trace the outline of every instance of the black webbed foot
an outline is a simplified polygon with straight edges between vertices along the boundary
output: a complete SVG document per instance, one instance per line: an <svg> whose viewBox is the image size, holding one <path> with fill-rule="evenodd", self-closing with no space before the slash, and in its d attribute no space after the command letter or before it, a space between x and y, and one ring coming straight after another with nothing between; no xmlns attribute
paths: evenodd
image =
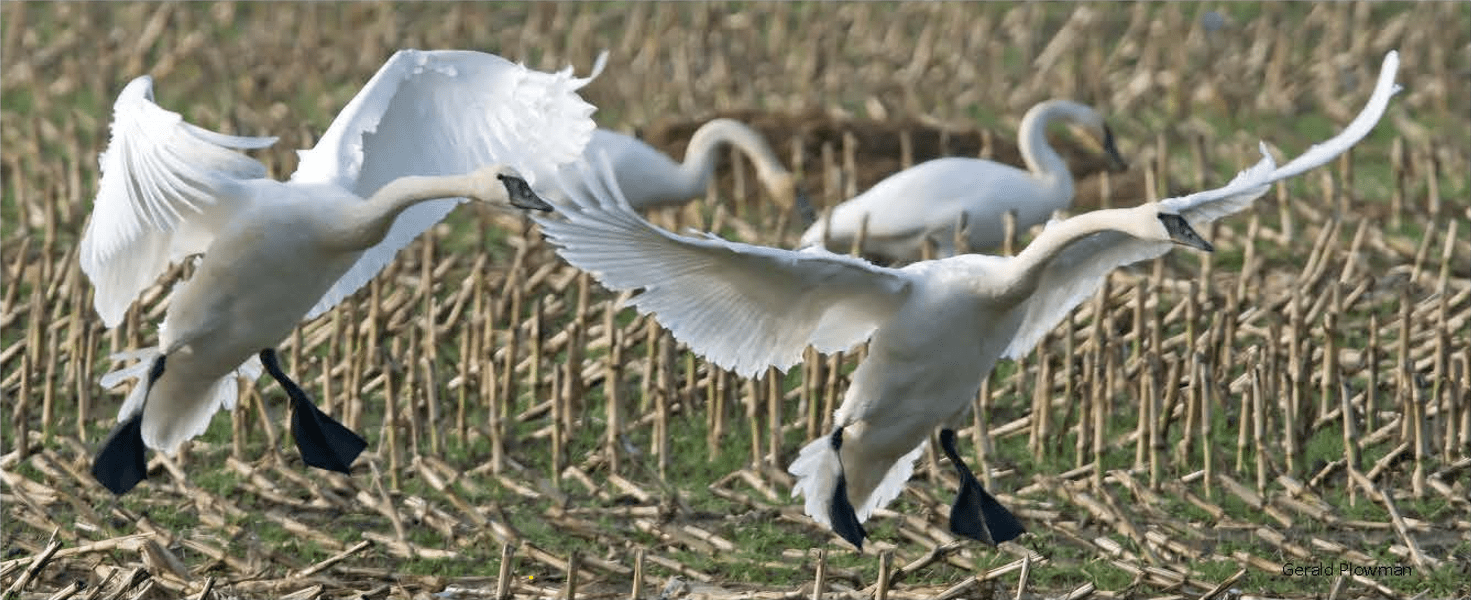
<svg viewBox="0 0 1471 600"><path fill-rule="evenodd" d="M960 458L955 448L955 431L944 428L939 435L942 449L955 466L960 482L960 489L951 511L950 526L951 532L992 545L1014 539L1026 531L1016 517L985 490Z"/></svg>
<svg viewBox="0 0 1471 600"><path fill-rule="evenodd" d="M143 413L141 408L136 414L118 425L111 431L94 458L91 473L102 485L117 495L125 494L147 477L146 447L141 435L141 424ZM159 355L151 366L147 377L144 403L146 407L148 392L165 370L165 356Z"/></svg>
<svg viewBox="0 0 1471 600"><path fill-rule="evenodd" d="M141 424L142 416L141 412L116 426L111 432L94 459L91 472L98 482L116 495L121 495L129 491L147 477L147 463L144 444L141 434Z"/></svg>
<svg viewBox="0 0 1471 600"><path fill-rule="evenodd" d="M838 535L851 543L861 551L866 534L847 495L846 480L840 461L838 476L829 508L829 517L832 529ZM838 427L833 433L830 439L834 453L838 453L841 449L842 439L842 428Z"/></svg>
<svg viewBox="0 0 1471 600"><path fill-rule="evenodd" d="M366 441L357 434L319 410L305 393L280 369L274 349L265 349L259 355L268 373L282 385L292 403L292 415L291 430L299 451L305 463L310 466L349 474L352 462L367 446Z"/></svg>

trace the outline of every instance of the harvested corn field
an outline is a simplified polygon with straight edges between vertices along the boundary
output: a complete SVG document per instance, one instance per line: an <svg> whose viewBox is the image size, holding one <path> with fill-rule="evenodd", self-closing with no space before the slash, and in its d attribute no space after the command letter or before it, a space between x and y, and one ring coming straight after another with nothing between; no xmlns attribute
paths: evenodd
<svg viewBox="0 0 1471 600"><path fill-rule="evenodd" d="M8 3L0 7L3 202L0 206L0 392L3 396L0 588L17 598L1391 598L1467 598L1471 589L1471 180L1471 8L1464 4L562 4ZM790 372L745 379L710 365L557 256L527 219L465 205L413 243L367 287L281 344L284 365L321 406L370 441L349 476L307 468L290 444L284 391L268 378L242 387L242 402L176 456L152 454L149 480L118 498L87 472L126 392L98 386L113 353L152 345L179 266L143 295L118 329L103 328L76 256L97 184L113 99L133 76L153 74L158 102L207 130L281 137L273 148L252 153L281 179L387 57L400 48L462 48L491 52L542 70L589 70L599 50L610 50L608 69L583 91L602 127L635 133L677 158L698 124L722 115L749 122L775 146L820 210L838 204L900 169L940 155L980 156L1019 165L1015 137L1021 113L1045 98L1070 97L1102 110L1131 168L1107 173L1101 153L1061 127L1051 136L1078 180L1073 214L1219 186L1256 159L1258 139L1291 157L1338 131L1364 102L1385 52L1399 49L1403 90L1375 131L1340 161L1279 185L1251 209L1203 231L1215 253L1183 251L1118 271L1023 360L1001 363L984 385L962 447L984 484L1021 518L1030 533L994 549L956 536L946 526L956 477L931 444L902 495L866 523L871 537L861 554L804 514L785 469L802 445L824 434L863 350L809 358ZM773 203L744 159L731 156L701 201L650 216L671 231L695 228L746 242L793 248L801 229L798 215ZM1034 233L1021 230L999 253L1015 253Z"/></svg>

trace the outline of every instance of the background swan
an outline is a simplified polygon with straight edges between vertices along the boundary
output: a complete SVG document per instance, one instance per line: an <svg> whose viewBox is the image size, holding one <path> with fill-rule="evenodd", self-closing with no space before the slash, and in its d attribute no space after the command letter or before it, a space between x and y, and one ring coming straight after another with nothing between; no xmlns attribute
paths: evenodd
<svg viewBox="0 0 1471 600"><path fill-rule="evenodd" d="M1326 163L1362 139L1377 124L1394 92L1398 56L1390 52L1366 107L1343 132L1278 169L1268 155L1221 188L1130 208L1095 211L1051 223L1016 257L965 255L916 263L900 269L886 268L818 248L790 251L732 242L714 237L692 238L672 235L637 216L622 197L605 161L602 167L603 190L591 185L592 195L576 194L561 212L566 218L535 217L561 256L615 291L643 289L632 301L640 312L652 313L681 341L717 365L750 377L771 366L784 370L799 361L806 346L832 353L869 339L868 357L854 372L831 434L807 444L788 470L799 478L793 493L804 495L807 514L859 547L866 535L860 523L899 494L930 431L939 426L942 449L955 465L962 485L951 513L951 530L993 544L1022 534L1022 524L981 487L954 449L954 428L961 426L981 383L999 358L1021 356L1083 299L1094 293L1110 270L1164 254L1176 243L1211 250L1194 229L1246 208L1275 182Z"/></svg>
<svg viewBox="0 0 1471 600"><path fill-rule="evenodd" d="M1074 181L1066 163L1046 140L1046 127L1057 119L1067 120L1097 138L1117 168L1124 166L1111 131L1096 110L1073 101L1056 99L1037 104L1024 115L1018 130L1019 146L1027 170L984 159L956 157L935 158L889 176L859 195L834 207L829 214L811 225L801 237L801 246L828 244L830 249L846 253L868 218L862 253L907 262L920 259L926 239L933 242L940 257L954 254L954 229L961 215L965 214L969 248L979 250L999 247L1004 240L1004 213L1014 210L1019 231L1044 222L1056 211L1067 207L1074 198Z"/></svg>
<svg viewBox="0 0 1471 600"><path fill-rule="evenodd" d="M685 203L706 193L708 183L713 174L720 149L727 144L738 148L753 162L759 179L772 198L785 210L797 206L809 223L813 218L810 203L798 187L796 177L788 171L763 137L745 124L732 119L718 118L705 123L690 138L683 163L678 163L643 141L628 135L604 129L595 130L584 154L588 159L605 154L613 165L615 175L631 206L639 210ZM577 182L577 171L568 172L567 181Z"/></svg>
<svg viewBox="0 0 1471 600"><path fill-rule="evenodd" d="M257 354L293 400L293 433L308 465L344 471L365 445L362 439L321 413L275 364L273 347L303 319L322 313L366 283L405 245L467 197L548 210L527 183L552 178L561 164L578 157L595 127L589 115L595 110L575 93L589 80L572 78L570 69L556 74L537 72L479 52L405 50L394 54L338 116L314 149L300 152L301 165L288 183L268 179L263 164L233 150L268 147L275 138L226 136L199 128L153 103L149 76L131 81L115 102L111 141L102 158L102 175L92 217L80 244L81 267L96 287L95 306L107 327L117 326L135 297L173 262L203 253L193 277L174 288L156 348L128 353L141 362L103 377L106 386L131 377L143 379L122 406L117 427L94 461L93 474L114 493L124 493L145 476L144 446L171 452L187 439L204 432L214 412L235 403L234 375L258 377Z"/></svg>

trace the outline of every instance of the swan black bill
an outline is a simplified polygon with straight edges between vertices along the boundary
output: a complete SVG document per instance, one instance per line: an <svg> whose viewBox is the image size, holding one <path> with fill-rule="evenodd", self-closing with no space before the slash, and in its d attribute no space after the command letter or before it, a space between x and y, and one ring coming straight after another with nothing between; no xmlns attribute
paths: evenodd
<svg viewBox="0 0 1471 600"><path fill-rule="evenodd" d="M955 448L955 431L944 428L940 433L941 448L955 467L960 480L960 489L950 515L950 527L952 532L993 546L1014 539L1026 531L1016 517L985 490L960 458Z"/></svg>
<svg viewBox="0 0 1471 600"><path fill-rule="evenodd" d="M1209 252L1213 251L1213 245L1201 237L1189 224L1182 215L1170 213L1162 213L1157 216L1165 227L1170 239L1176 243Z"/></svg>
<svg viewBox="0 0 1471 600"><path fill-rule="evenodd" d="M1103 129L1104 131L1103 148L1109 157L1111 164L1111 170L1115 172L1121 172L1127 170L1129 165L1117 148L1114 135L1108 126L1104 125Z"/></svg>
<svg viewBox="0 0 1471 600"><path fill-rule="evenodd" d="M109 434L94 459L91 472L95 479L114 494L119 496L129 491L147 477L146 446L141 435L141 424L143 413L141 408L136 414L116 426ZM166 356L159 355L150 367L146 383L149 391L165 370ZM148 399L145 391L144 405Z"/></svg>
<svg viewBox="0 0 1471 600"><path fill-rule="evenodd" d="M833 531L852 544L861 552L863 541L866 537L866 532L862 526L848 497L846 486L846 481L839 454L839 471L832 498L829 504L829 519ZM842 427L835 429L830 439L833 453L839 453L842 443Z"/></svg>
<svg viewBox="0 0 1471 600"><path fill-rule="evenodd" d="M519 208L537 210L547 212L554 210L552 206L534 192L526 181L522 178L508 175L500 174L498 178L506 188L510 204Z"/></svg>
<svg viewBox="0 0 1471 600"><path fill-rule="evenodd" d="M366 441L357 434L319 410L300 387L284 374L277 361L276 353L272 348L260 352L260 358L268 373L282 385L292 403L292 434L304 462L310 466L342 473L350 473L350 465L367 446Z"/></svg>

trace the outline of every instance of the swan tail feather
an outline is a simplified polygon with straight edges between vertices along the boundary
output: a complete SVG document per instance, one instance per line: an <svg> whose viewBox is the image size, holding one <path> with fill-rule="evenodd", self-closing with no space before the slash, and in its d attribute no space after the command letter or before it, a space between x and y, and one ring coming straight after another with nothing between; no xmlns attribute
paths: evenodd
<svg viewBox="0 0 1471 600"><path fill-rule="evenodd" d="M924 443L920 443L915 448L892 464L883 477L858 508L858 515L860 520L867 520L874 511L885 506L896 498L902 492L913 472L914 464L924 448Z"/></svg>
<svg viewBox="0 0 1471 600"><path fill-rule="evenodd" d="M238 402L239 386L236 379L243 378L252 381L260 375L261 367L258 358L253 357L222 378L208 383L200 393L186 393L173 397L150 397L149 391L148 374L155 361L163 353L156 347L119 353L112 356L113 360L137 360L137 362L121 367L102 376L100 382L104 388L112 388L130 379L136 382L119 411L118 422L122 423L133 417L141 417L141 435L146 447L168 453L174 453L183 442L205 432L214 414L222 409L233 410ZM152 406L153 410L145 410L145 404Z"/></svg>
<svg viewBox="0 0 1471 600"><path fill-rule="evenodd" d="M833 450L828 436L824 436L803 447L798 456L788 468L788 472L799 479L792 489L793 498L799 495L805 497L804 512L821 526L832 528L830 516L832 498L842 472L838 453Z"/></svg>
<svg viewBox="0 0 1471 600"><path fill-rule="evenodd" d="M793 497L800 495L805 498L804 512L816 522L826 527L832 528L831 514L833 494L843 473L842 465L838 452L833 449L829 439L825 436L805 445L787 471L798 479L792 490ZM910 452L891 464L877 484L870 491L853 487L854 478L845 477L849 500L861 500L853 503L859 523L865 522L877 510L895 499L904 488L913 472L913 466L924 447L922 442Z"/></svg>

